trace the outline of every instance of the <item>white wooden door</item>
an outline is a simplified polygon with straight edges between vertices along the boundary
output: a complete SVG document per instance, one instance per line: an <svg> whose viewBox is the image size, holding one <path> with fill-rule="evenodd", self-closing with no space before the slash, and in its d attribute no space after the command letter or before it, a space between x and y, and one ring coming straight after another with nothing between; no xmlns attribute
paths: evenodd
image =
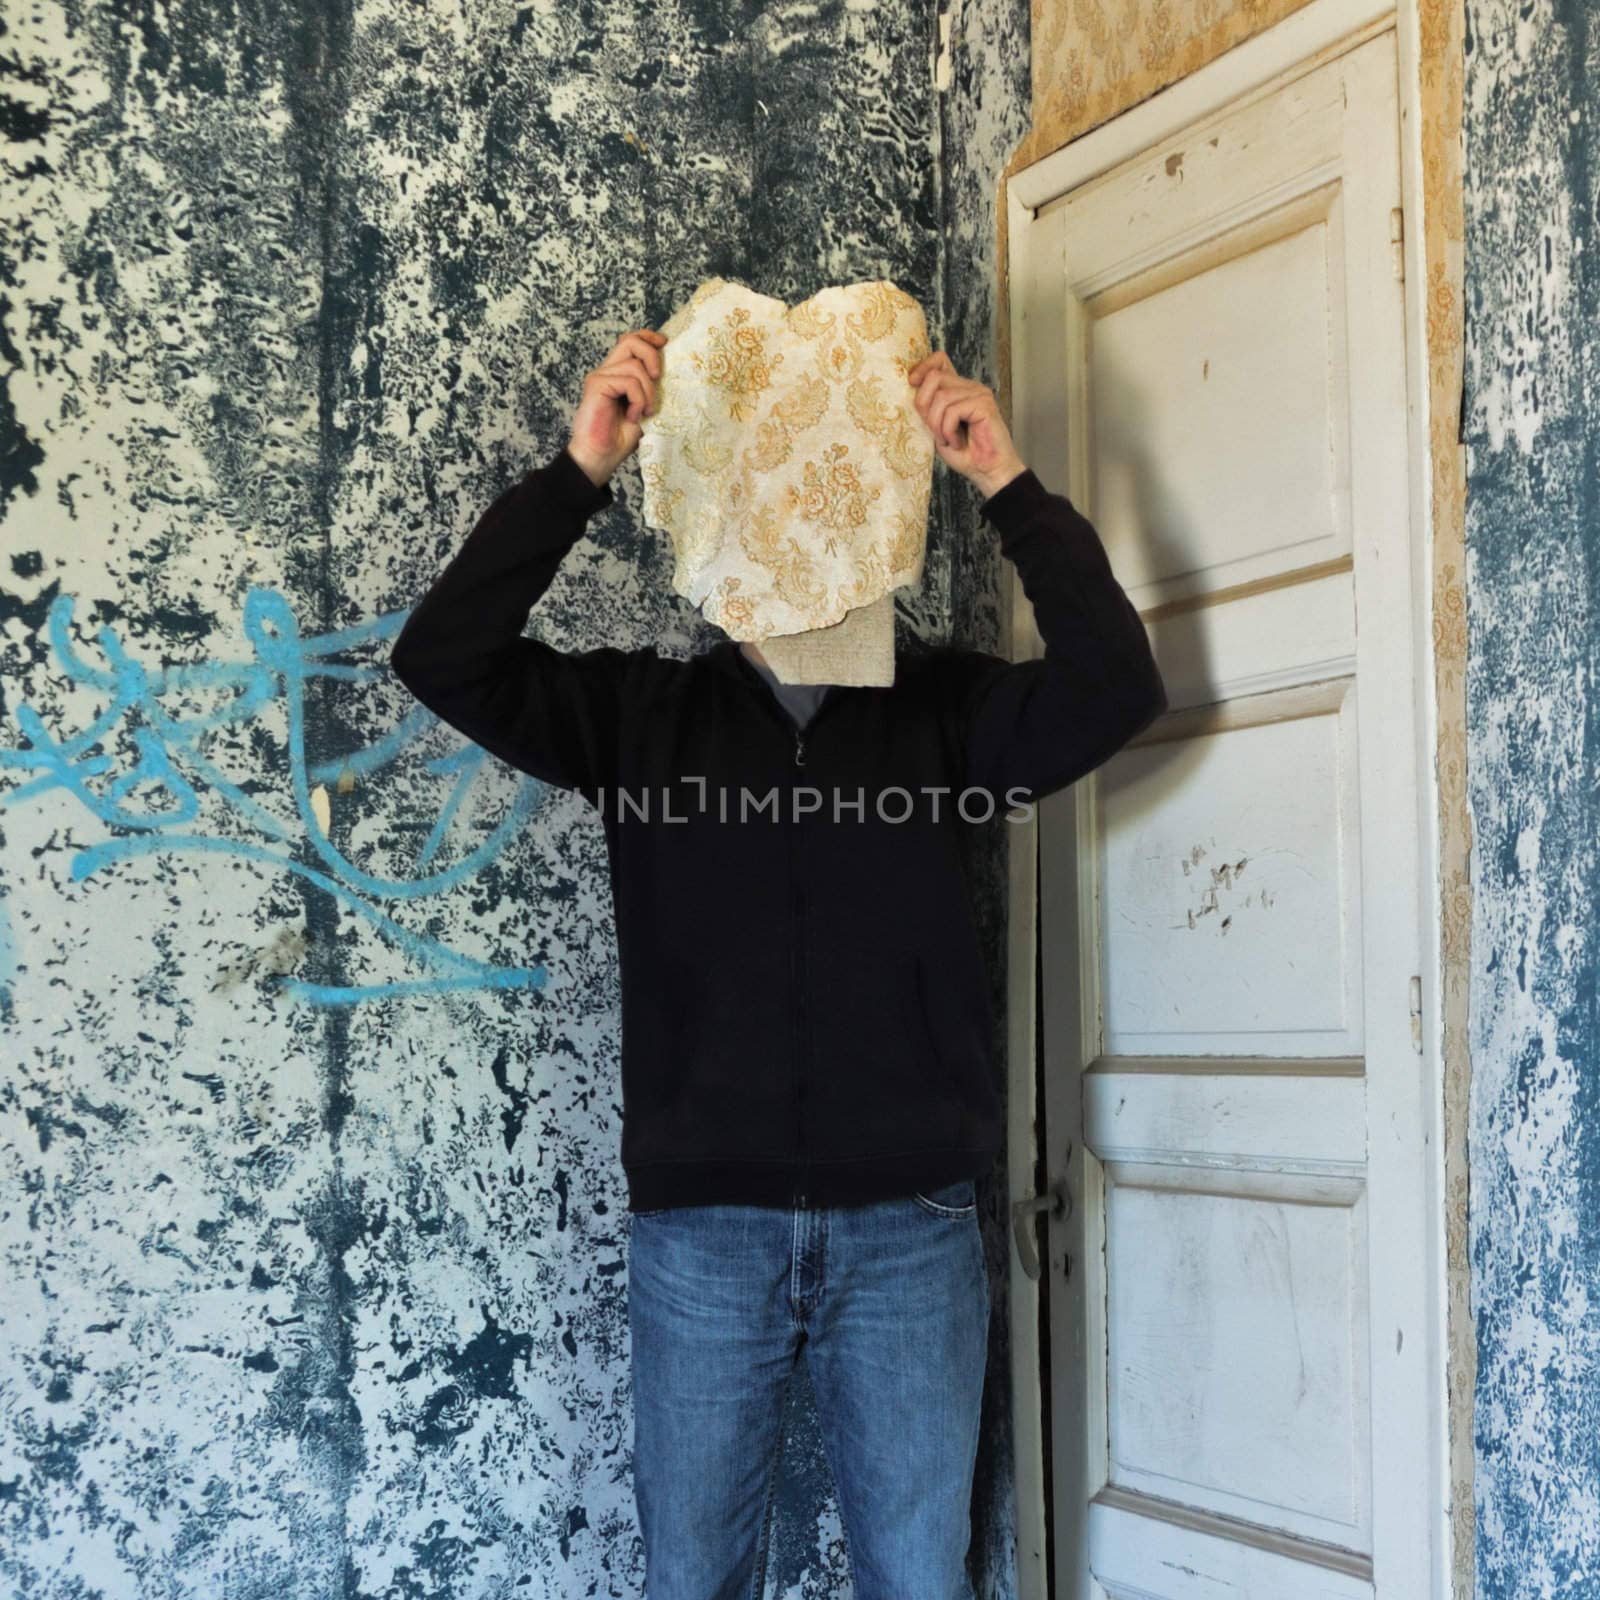
<svg viewBox="0 0 1600 1600"><path fill-rule="evenodd" d="M1436 1341L1426 1270L1427 1157L1415 1033L1422 964L1404 288L1395 36L1391 27L1228 104L1037 209L1023 293L1035 299L1015 397L1031 441L1056 428L1067 491L1090 514L1151 633L1173 708L1133 745L1041 808L1037 827L1045 1153L1051 1180L1064 1179L1073 1208L1048 1224L1048 1276L1055 1597L1125 1600L1418 1600L1427 1593L1434 1451L1423 1356Z"/></svg>

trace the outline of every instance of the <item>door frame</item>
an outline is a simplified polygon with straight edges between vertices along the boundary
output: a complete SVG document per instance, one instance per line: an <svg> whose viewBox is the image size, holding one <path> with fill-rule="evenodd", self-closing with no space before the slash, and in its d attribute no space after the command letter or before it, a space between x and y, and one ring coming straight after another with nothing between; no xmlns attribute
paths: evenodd
<svg viewBox="0 0 1600 1600"><path fill-rule="evenodd" d="M1419 0L1311 0L1306 6L1164 90L1006 178L1013 430L1020 452L1051 487L1068 483L1065 438L1039 422L1040 414L1072 414L1063 362L1051 355L1065 346L1065 312L1052 271L1053 226L1037 209L1228 104L1295 78L1392 27L1396 34L1402 196L1410 582L1410 641L1413 658L1420 998L1420 1085L1368 1085L1369 1122L1402 1115L1413 1127L1427 1158L1402 1186L1412 1216L1404 1251L1425 1261L1425 1462L1406 1459L1389 1469L1398 1474L1426 1471L1432 1518L1415 1536L1426 1543L1427 1600L1454 1600L1447 1318L1442 934L1438 893L1440 858L1432 572L1433 508L1424 240ZM1046 1462L1048 1276L1035 1281L1020 1270L1012 1247L1009 1280L1019 1600L1050 1600L1051 1476L1083 1471L1075 1453ZM1042 1164L1038 1043L1038 840L1036 819L1008 828L1008 1184L1013 1207L1034 1194ZM1043 648L1014 569L1008 569L1001 606L1002 650L1012 660L1037 658ZM1034 1215L1035 1245L1049 1242L1043 1216ZM1098 1373L1105 1352L1084 1351L1086 1367ZM1041 1253L1047 1274L1062 1269L1058 1256ZM1373 1494L1381 1495L1386 1472L1374 1471ZM1068 1282L1081 1294L1086 1275L1080 1270ZM1031 414L1022 397L1041 401Z"/></svg>

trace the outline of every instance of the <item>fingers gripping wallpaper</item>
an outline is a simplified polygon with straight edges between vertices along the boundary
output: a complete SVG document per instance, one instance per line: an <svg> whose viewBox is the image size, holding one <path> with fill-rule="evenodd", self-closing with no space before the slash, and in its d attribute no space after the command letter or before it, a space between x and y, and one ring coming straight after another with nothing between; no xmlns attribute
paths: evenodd
<svg viewBox="0 0 1600 1600"><path fill-rule="evenodd" d="M387 672L387 647L414 602L495 494L562 445L582 377L626 327L655 326L697 281L724 272L792 302L825 283L888 276L943 319L929 331L960 368L993 382L993 178L1020 135L1026 107L1027 7L986 3L935 88L932 7L431 5L44 4L9 11L1 60L7 194L0 283L0 1127L0 1593L50 1597L640 1595L643 1571L632 1494L614 931L602 832L581 799L523 778L433 719ZM671 588L671 548L642 522L631 463L529 625L552 644L703 648L711 629ZM847 1595L842 1528L806 1389L794 1389L762 1593ZM992 646L994 576L969 501L936 482L923 581L896 594L901 629ZM997 1290L971 1560L980 1595L1014 1593L1004 1295ZM986 1197L992 1271L1004 1281L1003 1195Z"/></svg>

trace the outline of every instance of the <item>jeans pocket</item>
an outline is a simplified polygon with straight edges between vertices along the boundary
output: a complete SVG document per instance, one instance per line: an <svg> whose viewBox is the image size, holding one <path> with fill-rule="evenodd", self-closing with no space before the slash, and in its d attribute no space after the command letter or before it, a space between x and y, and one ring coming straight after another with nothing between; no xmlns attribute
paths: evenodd
<svg viewBox="0 0 1600 1600"><path fill-rule="evenodd" d="M912 1197L922 1209L934 1215L947 1218L959 1218L974 1214L976 1207L975 1179L967 1178L926 1191L916 1191Z"/></svg>

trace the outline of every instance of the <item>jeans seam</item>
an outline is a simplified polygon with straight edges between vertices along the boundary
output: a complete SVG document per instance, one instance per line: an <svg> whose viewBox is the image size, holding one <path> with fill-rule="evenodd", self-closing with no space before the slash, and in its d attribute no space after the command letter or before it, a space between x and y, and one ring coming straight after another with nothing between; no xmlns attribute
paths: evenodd
<svg viewBox="0 0 1600 1600"><path fill-rule="evenodd" d="M789 1284L789 1309L792 1324L798 1329L804 1330L804 1311L800 1301L799 1245L800 1241L801 1209L797 1206L791 1209Z"/></svg>
<svg viewBox="0 0 1600 1600"><path fill-rule="evenodd" d="M853 1543L850 1536L849 1528L845 1526L841 1507L840 1519L845 1535L844 1540L848 1573L850 1582L852 1595L860 1595L861 1589L855 1565ZM835 1474L835 1488L837 1493L837 1474Z"/></svg>
<svg viewBox="0 0 1600 1600"><path fill-rule="evenodd" d="M771 1523L775 1505L774 1492L778 1466L785 1437L785 1422L794 1369L791 1364L779 1405L779 1420L774 1447L769 1461L766 1479L762 1520L749 1600L759 1600L763 1589L769 1546Z"/></svg>

